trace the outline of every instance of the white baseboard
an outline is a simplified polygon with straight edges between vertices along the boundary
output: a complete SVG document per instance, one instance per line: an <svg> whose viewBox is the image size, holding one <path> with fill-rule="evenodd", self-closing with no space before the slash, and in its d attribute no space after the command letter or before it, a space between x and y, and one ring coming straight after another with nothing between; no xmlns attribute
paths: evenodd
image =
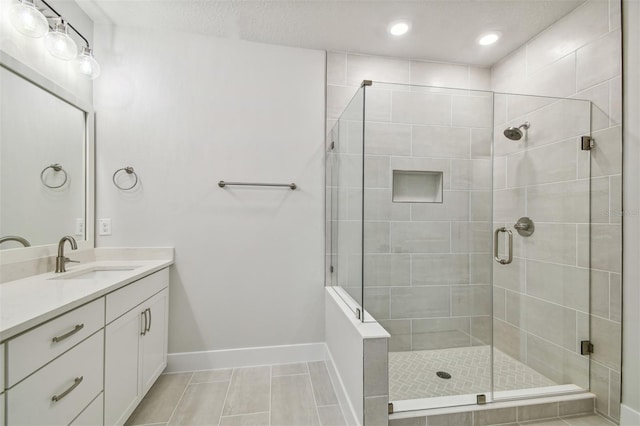
<svg viewBox="0 0 640 426"><path fill-rule="evenodd" d="M635 426L640 425L640 412L635 410L624 404L621 404L621 413L620 426Z"/></svg>
<svg viewBox="0 0 640 426"><path fill-rule="evenodd" d="M360 426L358 422L354 407L349 400L347 396L344 384L336 369L331 352L327 347L327 352L328 358L326 362L330 378L342 411L347 426Z"/></svg>
<svg viewBox="0 0 640 426"><path fill-rule="evenodd" d="M168 353L168 363L166 373L242 367L259 365L278 364L324 360L328 358L325 342L317 343L290 345L258 347L183 353Z"/></svg>

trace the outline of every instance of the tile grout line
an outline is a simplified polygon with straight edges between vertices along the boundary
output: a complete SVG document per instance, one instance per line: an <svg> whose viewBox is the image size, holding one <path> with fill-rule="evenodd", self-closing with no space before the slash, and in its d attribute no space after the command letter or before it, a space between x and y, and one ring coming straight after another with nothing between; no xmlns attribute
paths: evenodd
<svg viewBox="0 0 640 426"><path fill-rule="evenodd" d="M234 367L232 370L231 376L229 380L226 393L225 392L225 397L223 402L221 412L218 421L218 425L220 425L224 412L224 410L230 389L233 377L234 374L236 369Z"/></svg>
<svg viewBox="0 0 640 426"><path fill-rule="evenodd" d="M269 411L263 411L259 412L251 413L238 414L223 416L221 416L221 418L223 417L225 418L234 417L249 416L257 414L262 414L269 413Z"/></svg>
<svg viewBox="0 0 640 426"><path fill-rule="evenodd" d="M316 404L318 408L333 407L337 407L335 406L339 407L339 404L334 404L322 405L318 405Z"/></svg>
<svg viewBox="0 0 640 426"><path fill-rule="evenodd" d="M333 406L337 405L346 424L346 416L344 412L343 408L338 397L338 394L334 385L334 383L329 372L329 368L327 365L327 360L324 360L325 368L327 369L327 373L329 377L329 381L332 389L336 398L337 404L331 405L328 406ZM313 384L312 382L312 386L313 388ZM387 369L388 371L388 366Z"/></svg>
<svg viewBox="0 0 640 426"><path fill-rule="evenodd" d="M272 418L272 391L273 371L273 366L269 366L269 423L268 421L269 426L271 426Z"/></svg>
<svg viewBox="0 0 640 426"><path fill-rule="evenodd" d="M281 374L274 376L272 376L272 378L285 377L293 376L297 376L310 375L307 373L294 373L290 374Z"/></svg>
<svg viewBox="0 0 640 426"><path fill-rule="evenodd" d="M309 379L309 383L311 388L313 399L315 409L316 417L317 415L318 424L321 425L321 422L319 413L319 409L318 405L314 388L313 382L311 378L311 374L309 366L309 362L305 363L308 373ZM328 372L327 370L327 374L328 376ZM326 364L325 367L326 369Z"/></svg>
<svg viewBox="0 0 640 426"><path fill-rule="evenodd" d="M190 375L189 379L187 382L185 387L172 411L172 412L169 418L166 423L167 425L170 423L174 416L176 411L186 392L190 384L193 377L194 372L191 372Z"/></svg>

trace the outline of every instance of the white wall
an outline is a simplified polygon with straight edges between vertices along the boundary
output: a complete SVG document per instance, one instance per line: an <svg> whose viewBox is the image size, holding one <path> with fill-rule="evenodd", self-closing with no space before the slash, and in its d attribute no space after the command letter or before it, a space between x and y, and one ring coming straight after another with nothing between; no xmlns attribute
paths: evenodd
<svg viewBox="0 0 640 426"><path fill-rule="evenodd" d="M625 89L623 110L625 123L623 132L624 144L623 167L624 171L623 182L623 202L625 214L623 218L623 239L624 249L623 292L624 296L623 311L622 405L621 425L640 425L640 312L640 263L638 259L640 252L640 195L638 189L640 178L640 124L638 120L640 113L640 4L634 0L623 0L623 85Z"/></svg>
<svg viewBox="0 0 640 426"><path fill-rule="evenodd" d="M175 246L176 263L171 275L170 330L169 351L173 353L323 341L323 157L325 53L178 33L165 33L98 26L96 30L96 53L101 59L104 75L95 84L95 105L97 113L97 218L112 218L113 235L97 237L97 246ZM110 180L115 169L133 165L141 180L138 189L128 192L118 191ZM295 182L300 189L218 187L217 181Z"/></svg>

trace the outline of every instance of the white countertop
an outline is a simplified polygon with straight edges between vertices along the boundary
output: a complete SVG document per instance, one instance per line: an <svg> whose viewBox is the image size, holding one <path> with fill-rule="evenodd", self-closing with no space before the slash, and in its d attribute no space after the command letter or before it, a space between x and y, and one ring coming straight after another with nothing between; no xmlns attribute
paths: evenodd
<svg viewBox="0 0 640 426"><path fill-rule="evenodd" d="M160 260L105 260L75 265L67 265L67 273L46 273L0 284L0 342L1 342L72 309L104 295L152 273L169 266L174 263L172 259ZM66 276L73 276L78 275L80 271L110 267L136 267L132 270L120 271L110 278L62 279Z"/></svg>

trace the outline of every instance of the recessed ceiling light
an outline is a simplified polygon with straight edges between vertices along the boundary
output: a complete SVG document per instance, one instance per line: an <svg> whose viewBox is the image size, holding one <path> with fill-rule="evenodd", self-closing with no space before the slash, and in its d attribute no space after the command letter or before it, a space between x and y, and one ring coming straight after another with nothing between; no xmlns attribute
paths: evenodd
<svg viewBox="0 0 640 426"><path fill-rule="evenodd" d="M409 31L410 27L410 26L407 22L403 21L395 21L390 24L388 28L389 33L395 36L400 36L405 34Z"/></svg>
<svg viewBox="0 0 640 426"><path fill-rule="evenodd" d="M485 46L488 45L494 44L501 37L501 33L499 32L492 32L483 35L478 38L478 44Z"/></svg>

